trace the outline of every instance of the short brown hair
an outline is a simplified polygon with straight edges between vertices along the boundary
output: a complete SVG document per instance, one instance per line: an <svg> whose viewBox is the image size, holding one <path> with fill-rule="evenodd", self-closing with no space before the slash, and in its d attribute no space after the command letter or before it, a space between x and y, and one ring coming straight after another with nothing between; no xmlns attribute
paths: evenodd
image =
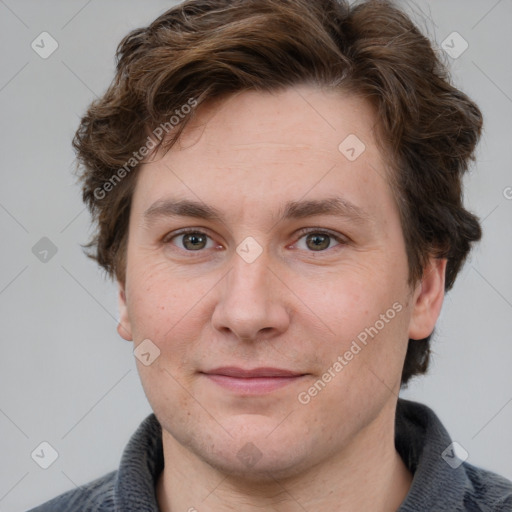
<svg viewBox="0 0 512 512"><path fill-rule="evenodd" d="M304 84L354 93L366 98L375 108L379 125L379 141L387 156L407 249L410 284L416 283L422 277L428 257L447 258L446 290L450 289L474 241L482 237L478 219L462 206L462 177L474 155L482 126L482 116L477 106L463 93L451 85L446 68L427 39L404 13L387 0L368 0L351 7L345 0L188 0L164 13L147 27L132 30L119 44L116 54L116 76L104 96L93 102L82 119L73 142L82 171L83 197L97 225L97 233L86 247L93 250L91 254L110 276L124 283L127 234L131 200L139 165L137 161L126 167L136 150L146 144L155 128L169 122L169 116L192 100L198 104L244 90L271 91ZM410 340L402 376L402 385L412 376L425 372L429 363L430 336L423 340ZM168 149L178 139L194 112L185 117L156 144Z"/></svg>

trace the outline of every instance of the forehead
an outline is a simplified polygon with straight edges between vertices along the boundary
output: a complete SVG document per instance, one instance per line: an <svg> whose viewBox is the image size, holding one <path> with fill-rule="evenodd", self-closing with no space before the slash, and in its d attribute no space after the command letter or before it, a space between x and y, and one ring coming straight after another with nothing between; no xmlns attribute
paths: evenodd
<svg viewBox="0 0 512 512"><path fill-rule="evenodd" d="M199 106L179 140L169 151L155 154L152 162L142 166L135 193L134 202L146 208L171 192L177 197L217 203L218 209L229 209L230 205L237 207L243 201L246 209L251 205L256 209L273 201L282 203L285 195L288 201L306 197L315 200L341 190L347 194L346 200L354 204L365 188L369 200L375 188L387 189L388 185L384 177L384 161L375 141L376 119L370 104L361 98L332 90L323 90L305 86L292 88L273 93L246 91ZM282 209L282 204L275 207Z"/></svg>
<svg viewBox="0 0 512 512"><path fill-rule="evenodd" d="M271 92L242 91L226 97L212 100L198 107L180 138L178 144L179 148L188 148L198 142L202 143L202 147L212 144L219 150L225 149L274 151L314 151L330 153L350 134L357 135L373 146L376 118L371 104L359 96L332 89L324 89L303 85Z"/></svg>

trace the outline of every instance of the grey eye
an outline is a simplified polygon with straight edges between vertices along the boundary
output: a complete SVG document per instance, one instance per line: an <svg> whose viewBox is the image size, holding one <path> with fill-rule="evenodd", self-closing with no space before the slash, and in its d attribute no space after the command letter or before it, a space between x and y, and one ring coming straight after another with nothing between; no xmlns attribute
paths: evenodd
<svg viewBox="0 0 512 512"><path fill-rule="evenodd" d="M171 238L166 241L166 243L171 243L186 251L198 251L209 248L213 247L214 243L209 236L204 233L200 231L190 231L176 234Z"/></svg>
<svg viewBox="0 0 512 512"><path fill-rule="evenodd" d="M308 250L316 252L320 252L333 246L333 239L335 242L334 246L339 243L334 235L328 233L318 232L312 232L302 236L297 243L297 246L301 249Z"/></svg>

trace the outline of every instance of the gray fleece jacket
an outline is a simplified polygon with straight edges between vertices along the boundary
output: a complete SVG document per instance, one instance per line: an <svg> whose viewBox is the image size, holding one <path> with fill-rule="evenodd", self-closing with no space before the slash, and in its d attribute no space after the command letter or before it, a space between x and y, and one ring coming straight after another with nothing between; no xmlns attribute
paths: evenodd
<svg viewBox="0 0 512 512"><path fill-rule="evenodd" d="M451 447L452 440L434 412L425 405L399 398L397 406L395 440L396 449L413 475L413 481L409 493L397 512L512 512L512 482L496 474L459 460ZM156 481L164 466L160 424L153 413L143 421L126 446L118 469L102 477L59 496L40 506L29 512L159 512L155 494Z"/></svg>

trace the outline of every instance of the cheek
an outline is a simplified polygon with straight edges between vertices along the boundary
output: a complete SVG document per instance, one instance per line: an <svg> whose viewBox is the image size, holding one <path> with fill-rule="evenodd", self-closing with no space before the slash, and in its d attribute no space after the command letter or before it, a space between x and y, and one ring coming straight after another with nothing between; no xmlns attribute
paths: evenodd
<svg viewBox="0 0 512 512"><path fill-rule="evenodd" d="M321 282L314 279L302 279L296 289L304 304L316 313L318 317L334 335L342 334L344 338L356 336L360 330L372 324L396 302L401 299L403 292L394 279L383 270L379 270L375 264L372 268L357 267L354 265L349 268L343 268L338 272L322 277Z"/></svg>
<svg viewBox="0 0 512 512"><path fill-rule="evenodd" d="M169 271L168 263L164 262L153 263L145 261L136 267L132 267L129 273L131 280L127 282L127 302L135 348L145 340L149 340L158 347L159 355L151 365L146 366L137 360L137 366L143 386L150 401L159 400L166 401L171 395L180 400L186 400L182 386L189 387L188 381L197 369L197 354L201 352L201 334L211 315L211 305L208 301L208 294L216 282L212 279L189 279Z"/></svg>
<svg viewBox="0 0 512 512"><path fill-rule="evenodd" d="M314 331L309 333L310 349L314 351L325 370L332 368L341 355L343 369L337 364L335 383L332 388L351 386L357 383L364 388L378 384L379 380L393 384L396 375L400 374L407 345L407 329L410 312L407 300L407 289L405 281L392 274L375 270L371 273L365 271L348 273L345 279L341 274L338 279L327 280L321 290L317 289L309 295L308 306L319 315L326 336L323 343L319 343Z"/></svg>
<svg viewBox="0 0 512 512"><path fill-rule="evenodd" d="M162 342L168 338L172 331L178 330L200 311L199 303L211 287L208 279L197 280L184 278L175 272L171 271L167 262L152 263L147 259L139 261L137 265L133 264L128 273L130 277L127 281L127 304L135 339L148 338Z"/></svg>

